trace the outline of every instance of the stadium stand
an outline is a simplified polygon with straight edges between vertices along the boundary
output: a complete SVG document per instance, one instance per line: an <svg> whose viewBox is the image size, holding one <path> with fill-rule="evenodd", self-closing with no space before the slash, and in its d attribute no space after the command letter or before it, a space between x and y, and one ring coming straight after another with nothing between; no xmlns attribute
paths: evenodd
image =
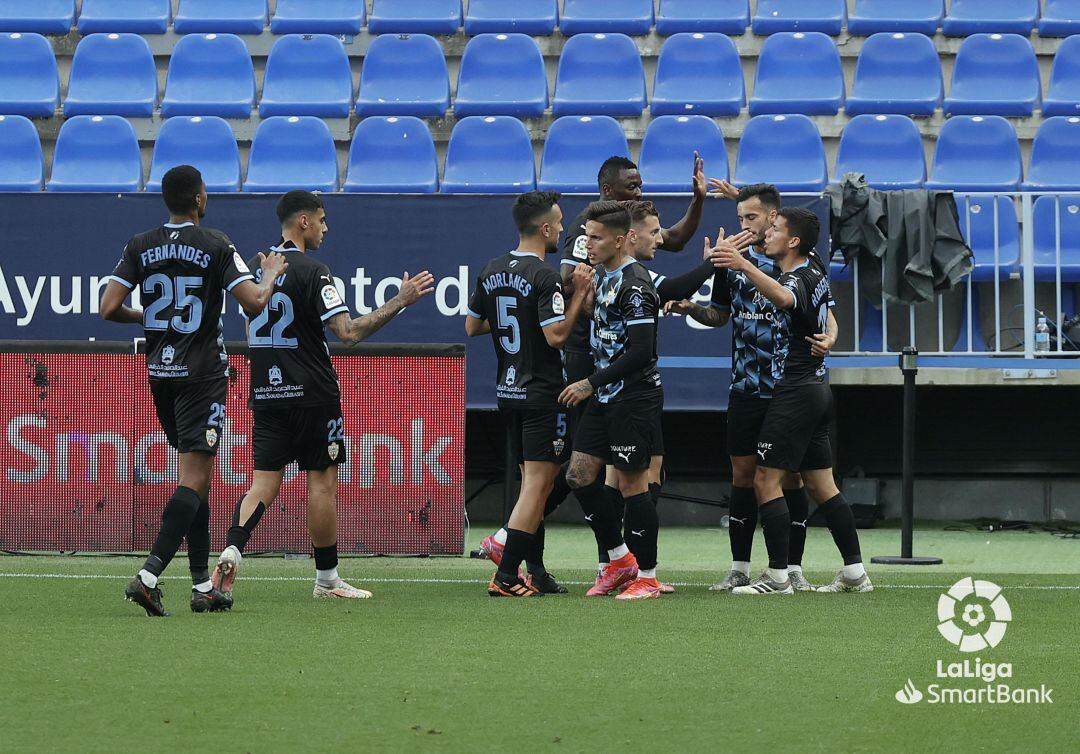
<svg viewBox="0 0 1080 754"><path fill-rule="evenodd" d="M965 36L978 33L1013 33L1027 36L1031 34L1039 14L1039 0L952 0L948 13L944 19L942 29L945 36Z"/></svg>
<svg viewBox="0 0 1080 754"><path fill-rule="evenodd" d="M616 33L631 35L647 35L654 21L653 0L564 0L563 10L559 22L560 31L567 36L579 34Z"/></svg>
<svg viewBox="0 0 1080 754"><path fill-rule="evenodd" d="M558 0L470 0L464 22L465 35L475 35L483 33L521 33L537 36L547 36L552 34L558 22Z"/></svg>
<svg viewBox="0 0 1080 754"><path fill-rule="evenodd" d="M840 139L833 178L840 181L847 172L863 173L871 187L879 189L920 189L926 179L926 167L921 135L912 120L902 115L867 115L858 115L847 123Z"/></svg>
<svg viewBox="0 0 1080 754"><path fill-rule="evenodd" d="M235 192L241 189L241 168L240 157L234 134L227 121L215 116L172 117L164 122L155 142L149 177L146 187L147 191L161 191L161 178L167 170L177 165L191 164L201 172L208 192Z"/></svg>
<svg viewBox="0 0 1080 754"><path fill-rule="evenodd" d="M1033 214L1034 236L1034 253L1033 257L1036 282L1056 282L1058 255L1058 230L1060 222L1060 242L1061 280L1066 283L1080 283L1080 197L1040 196L1034 203Z"/></svg>
<svg viewBox="0 0 1080 754"><path fill-rule="evenodd" d="M314 191L332 192L338 189L338 165L335 146L329 129L325 122L314 116L274 116L262 121L258 127L251 145L247 176L243 186L244 192L282 192L298 188Z"/></svg>
<svg viewBox="0 0 1080 754"><path fill-rule="evenodd" d="M354 133L348 160L347 176L343 189L348 192L377 193L434 193L439 190L438 167L435 146L426 124L418 118L409 116L368 117L358 124Z"/></svg>
<svg viewBox="0 0 1080 754"><path fill-rule="evenodd" d="M927 188L960 191L1016 191L1022 178L1022 158L1015 130L1011 123L1002 116L956 116L947 120L941 130L936 146L930 179L926 184Z"/></svg>
<svg viewBox="0 0 1080 754"><path fill-rule="evenodd" d="M235 34L260 34L266 25L268 17L268 7L267 0L229 0L225 3L221 0L180 0L173 24L174 31L178 34L228 33Z"/></svg>
<svg viewBox="0 0 1080 754"><path fill-rule="evenodd" d="M156 66L148 43L140 35L128 33L95 33L85 37L80 41L73 57L68 90L63 106L65 116L77 115L110 114L131 117L151 117L157 104L158 94Z"/></svg>
<svg viewBox="0 0 1080 754"><path fill-rule="evenodd" d="M359 34L366 22L366 4L355 0L277 0L276 8L270 23L270 29L272 34L327 34L353 36Z"/></svg>
<svg viewBox="0 0 1080 754"><path fill-rule="evenodd" d="M921 34L881 32L869 37L864 43L857 62L852 89L845 102L845 110L848 115L875 114L900 114L929 117L940 107L943 96L943 79L940 59L932 39Z"/></svg>
<svg viewBox="0 0 1080 754"><path fill-rule="evenodd" d="M178 41L171 56L161 111L164 117L183 115L214 115L230 118L249 118L255 99L255 82L253 65L243 41L233 34L188 35Z"/></svg>
<svg viewBox="0 0 1080 754"><path fill-rule="evenodd" d="M535 162L529 133L520 120L508 116L471 116L458 121L452 132L447 149L441 192L462 194L481 193L520 193L535 189Z"/></svg>
<svg viewBox="0 0 1080 754"><path fill-rule="evenodd" d="M541 117L548 106L547 74L540 48L534 39L522 33L478 34L468 42L461 60L454 109L456 116L491 115L510 115L521 118Z"/></svg>
<svg viewBox="0 0 1080 754"><path fill-rule="evenodd" d="M553 101L553 116L583 115L640 116L645 105L646 93L643 64L635 43L627 35L598 33L577 35L567 40L559 61Z"/></svg>
<svg viewBox="0 0 1080 754"><path fill-rule="evenodd" d="M750 20L748 0L660 0L659 9L656 16L656 33L665 36L679 33L712 32L741 37L745 32Z"/></svg>
<svg viewBox="0 0 1080 754"><path fill-rule="evenodd" d="M827 168L825 155L819 132L814 122L804 115L764 115L753 117L746 125L739 143L733 182L739 186L762 182L773 182L781 191L817 192L823 190L827 182Z"/></svg>
<svg viewBox="0 0 1080 754"><path fill-rule="evenodd" d="M1041 95L1041 81L1035 52L1029 40L1017 34L995 34L974 34L964 39L959 48L953 71L950 94L944 101L943 108L946 115L959 114L983 115L1030 116L1038 105Z"/></svg>
<svg viewBox="0 0 1080 754"><path fill-rule="evenodd" d="M77 23L78 30L81 34L104 33L165 34L172 19L172 5L170 0L83 0Z"/></svg>
<svg viewBox="0 0 1080 754"><path fill-rule="evenodd" d="M1080 33L1080 0L1046 0L1037 28L1040 37L1065 37Z"/></svg>
<svg viewBox="0 0 1080 754"><path fill-rule="evenodd" d="M836 115L844 99L844 78L839 54L833 41L823 32L780 32L769 37L763 45L758 63L753 95L749 104L750 115L799 113L806 115Z"/></svg>
<svg viewBox="0 0 1080 754"><path fill-rule="evenodd" d="M756 12L751 22L751 29L754 34L767 35L785 32L818 32L837 37L841 33L846 17L846 0L758 0Z"/></svg>
<svg viewBox="0 0 1080 754"><path fill-rule="evenodd" d="M664 42L657 62L650 111L655 116L663 115L694 114L724 117L736 117L745 105L745 86L740 58L734 42L722 33L675 33Z"/></svg>
<svg viewBox="0 0 1080 754"><path fill-rule="evenodd" d="M134 192L142 188L142 166L138 142L132 125L122 117L113 115L78 115L65 120L58 135L53 156L52 173L46 187L48 191L83 192L91 191Z"/></svg>
<svg viewBox="0 0 1080 754"><path fill-rule="evenodd" d="M1021 187L1026 191L1043 191L1052 190L1071 191L1080 190L1080 117L1057 116L1044 119L1037 132L1032 145L1027 177Z"/></svg>
<svg viewBox="0 0 1080 754"><path fill-rule="evenodd" d="M956 199L960 228L974 255L974 267L971 278L975 282L991 282L996 273L1000 279L1005 279L1018 270L1020 259L1020 239L1018 218L1012 198L1007 196L974 196L958 195ZM999 254L995 265L995 221Z"/></svg>
<svg viewBox="0 0 1080 754"><path fill-rule="evenodd" d="M375 0L368 21L368 29L373 34L418 34L447 35L454 34L462 26L462 0Z"/></svg>
<svg viewBox="0 0 1080 754"><path fill-rule="evenodd" d="M339 39L327 34L301 35L285 35L276 41L266 62L263 92L259 107L260 116L264 118L276 115L311 115L323 117L348 117L353 105L353 81L348 57Z"/></svg>
<svg viewBox="0 0 1080 754"><path fill-rule="evenodd" d="M934 35L941 25L944 15L944 0L907 0L899 3L894 0L856 0L855 7L848 17L847 28L849 34L856 36L867 36L882 32L901 32Z"/></svg>
<svg viewBox="0 0 1080 754"><path fill-rule="evenodd" d="M33 117L47 117L53 115L58 105L60 88L57 63L50 44L44 37L36 33L0 33L0 113Z"/></svg>
<svg viewBox="0 0 1080 754"><path fill-rule="evenodd" d="M597 189L597 155L630 157L630 153L625 135L619 123L609 116L562 117L551 124L543 149L538 187L542 190L556 190L568 193L594 193Z"/></svg>
<svg viewBox="0 0 1080 754"><path fill-rule="evenodd" d="M364 61L356 104L356 114L361 117L376 115L405 115L442 117L450 105L449 76L441 45L430 35L379 36L372 41Z"/></svg>
<svg viewBox="0 0 1080 754"><path fill-rule="evenodd" d="M1080 115L1080 37L1072 36L1060 41L1052 66L1047 94L1042 103L1042 116Z"/></svg>
<svg viewBox="0 0 1080 754"><path fill-rule="evenodd" d="M650 193L677 192L688 192L692 191L693 152L697 151L703 160L708 176L727 180L729 176L728 158L721 131L713 120L702 115L667 115L653 119L649 125L641 145L639 166L644 182L643 191Z"/></svg>
<svg viewBox="0 0 1080 754"><path fill-rule="evenodd" d="M6 192L21 191L40 191L44 184L44 158L37 131L32 122L23 116L15 115L0 115L0 191Z"/></svg>
<svg viewBox="0 0 1080 754"><path fill-rule="evenodd" d="M28 32L53 35L66 35L73 25L76 5L75 0L9 0L0 4L0 32Z"/></svg>

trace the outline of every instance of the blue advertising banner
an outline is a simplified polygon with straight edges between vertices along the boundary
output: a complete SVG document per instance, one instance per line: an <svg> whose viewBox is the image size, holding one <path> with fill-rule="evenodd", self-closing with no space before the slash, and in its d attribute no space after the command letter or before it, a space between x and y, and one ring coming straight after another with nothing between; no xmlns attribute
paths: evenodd
<svg viewBox="0 0 1080 754"><path fill-rule="evenodd" d="M462 319L474 277L487 260L515 247L517 239L510 214L514 196L410 196L325 194L329 231L317 257L330 267L345 301L355 313L367 313L395 295L403 272L432 271L437 281L435 293L407 310L371 339L377 342L467 343L467 408L494 407L495 361L489 337L467 339ZM65 339L124 340L142 335L138 328L105 322L98 315L98 299L127 239L168 219L158 194L4 194L0 200L0 232L6 243L0 259L0 339L52 340ZM727 405L731 329L707 330L679 316L661 321L659 349L668 410L723 410ZM228 194L211 196L204 224L226 232L246 259L277 242L279 236L275 210L277 195ZM679 253L660 252L652 266L664 274L678 274L700 263L704 236L714 237L721 226L730 233L738 229L734 202L709 199L696 237ZM665 227L678 221L686 210L688 197L664 196L655 199ZM244 339L243 321L236 303L228 302L223 326L227 341ZM592 197L567 196L561 204L568 223ZM825 219L827 207L824 199L792 196L787 203L809 207ZM698 296L706 301L711 291L707 283Z"/></svg>

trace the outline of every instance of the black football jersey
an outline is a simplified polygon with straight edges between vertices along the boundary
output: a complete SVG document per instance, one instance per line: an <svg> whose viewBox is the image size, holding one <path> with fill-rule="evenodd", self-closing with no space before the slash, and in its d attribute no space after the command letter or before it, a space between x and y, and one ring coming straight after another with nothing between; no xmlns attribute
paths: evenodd
<svg viewBox="0 0 1080 754"><path fill-rule="evenodd" d="M822 383L827 373L824 358L814 356L806 337L826 332L828 312L832 300L827 268L817 254L811 254L802 264L778 277L778 282L795 296L795 306L778 314L777 321L780 337L777 347L774 374L777 384L784 386L793 386Z"/></svg>
<svg viewBox="0 0 1080 754"><path fill-rule="evenodd" d="M529 408L554 406L564 385L563 367L559 350L549 346L542 328L565 319L565 307L561 279L557 271L533 253L511 252L492 260L482 269L469 302L469 316L489 321L498 363L496 394L498 406L508 408Z"/></svg>
<svg viewBox="0 0 1080 754"><path fill-rule="evenodd" d="M641 263L631 259L615 270L609 272L601 265L596 265L596 301L593 318L593 353L597 371L608 368L625 354L629 338L629 327L648 323L657 326L660 308L660 300L653 283L653 277ZM659 391L661 387L655 331L654 330L651 359L643 368L614 383L600 386L595 391L596 399L603 404Z"/></svg>
<svg viewBox="0 0 1080 754"><path fill-rule="evenodd" d="M587 237L585 233L586 214L584 209L566 228L564 238L561 265L568 265L572 267L579 263L588 264L588 252L586 246ZM574 325L564 345L564 350L581 353L591 353L590 334L590 318L581 316Z"/></svg>
<svg viewBox="0 0 1080 754"><path fill-rule="evenodd" d="M324 331L325 323L336 315L349 312L327 266L300 251L290 241L270 249L284 254L289 266L276 282L274 291L264 311L247 323L251 365L251 400L254 408L281 406L292 407L340 403L340 389L336 373L331 363ZM260 268L256 273L258 279L261 275Z"/></svg>
<svg viewBox="0 0 1080 754"><path fill-rule="evenodd" d="M227 363L221 321L224 292L253 277L228 237L220 231L185 223L165 225L135 236L127 243L111 278L130 289L139 289L143 312L143 322L147 344L147 367L150 380L179 380L196 381L223 377L227 372Z"/></svg>

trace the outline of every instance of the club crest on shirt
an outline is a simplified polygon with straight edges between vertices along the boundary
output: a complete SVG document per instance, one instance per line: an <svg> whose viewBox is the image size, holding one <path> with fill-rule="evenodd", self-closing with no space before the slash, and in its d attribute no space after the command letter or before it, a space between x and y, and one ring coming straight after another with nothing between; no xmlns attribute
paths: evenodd
<svg viewBox="0 0 1080 754"><path fill-rule="evenodd" d="M321 291L321 295L324 305L329 309L343 305L343 302L337 289L334 285L325 285Z"/></svg>
<svg viewBox="0 0 1080 754"><path fill-rule="evenodd" d="M207 445L212 448L217 444L219 436L217 430L213 428L208 428L205 433L205 437Z"/></svg>
<svg viewBox="0 0 1080 754"><path fill-rule="evenodd" d="M339 445L337 441L335 441L328 444L328 455L331 460L336 460L339 454Z"/></svg>
<svg viewBox="0 0 1080 754"><path fill-rule="evenodd" d="M561 292L556 291L553 295L552 300L552 310L555 315L563 315L565 311L565 304L563 296Z"/></svg>
<svg viewBox="0 0 1080 754"><path fill-rule="evenodd" d="M575 259L584 260L588 259L587 236L583 235L579 235L575 241L574 246L572 251L572 255Z"/></svg>
<svg viewBox="0 0 1080 754"><path fill-rule="evenodd" d="M162 349L161 360L162 364L166 365L170 365L173 363L175 356L175 349L172 345L167 345Z"/></svg>

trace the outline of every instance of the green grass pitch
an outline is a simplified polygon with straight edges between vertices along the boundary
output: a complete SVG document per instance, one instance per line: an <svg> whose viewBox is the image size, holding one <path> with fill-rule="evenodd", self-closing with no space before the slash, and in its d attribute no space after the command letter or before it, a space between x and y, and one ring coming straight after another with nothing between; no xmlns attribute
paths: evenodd
<svg viewBox="0 0 1080 754"><path fill-rule="evenodd" d="M148 619L120 593L140 562L134 558L1 557L0 569L0 751L163 751L611 751L1076 751L1080 660L1075 630L1080 616L1080 542L1043 534L947 532L927 527L916 532L916 551L945 557L944 567L871 567L874 594L752 598L707 592L727 562L726 533L715 529L669 529L661 533L661 576L681 585L677 594L636 604L583 598L584 585L572 585L570 595L532 600L491 599L483 588L492 570L486 562L457 559L348 559L340 567L344 577L375 592L373 600L347 603L311 600L312 562L249 558L236 584L236 607L230 614L191 614L185 557L177 557L163 582L168 619ZM985 663L1012 663L1012 687L1052 687L1051 705L901 704L894 696L909 680L926 692L931 682L976 688L982 681L936 679L936 664L973 660L943 639L936 627L939 594L965 575L1001 584L1014 616L1000 645L977 655ZM548 531L548 567L565 582L590 580L595 552L587 529L563 526ZM812 581L830 579L837 559L827 531L811 529L805 564ZM900 536L894 529L862 532L864 554L896 554ZM489 530L482 525L472 530L470 548ZM759 535L754 555L765 556Z"/></svg>

